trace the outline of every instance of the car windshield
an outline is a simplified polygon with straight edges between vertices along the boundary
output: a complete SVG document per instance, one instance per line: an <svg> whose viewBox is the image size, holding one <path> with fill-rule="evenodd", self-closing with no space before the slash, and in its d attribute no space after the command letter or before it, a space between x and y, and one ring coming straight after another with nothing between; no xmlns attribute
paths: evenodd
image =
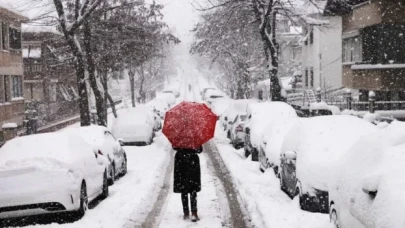
<svg viewBox="0 0 405 228"><path fill-rule="evenodd" d="M247 115L241 115L239 116L241 121L243 122L247 120Z"/></svg>
<svg viewBox="0 0 405 228"><path fill-rule="evenodd" d="M266 228L405 228L405 4L405 0L0 0L0 227L71 228L127 227L164 228L209 227Z"/></svg>

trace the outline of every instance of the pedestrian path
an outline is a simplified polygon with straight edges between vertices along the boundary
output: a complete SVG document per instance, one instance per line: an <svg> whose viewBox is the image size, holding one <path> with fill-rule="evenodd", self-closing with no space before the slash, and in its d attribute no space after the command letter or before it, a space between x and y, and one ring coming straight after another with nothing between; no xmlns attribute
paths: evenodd
<svg viewBox="0 0 405 228"><path fill-rule="evenodd" d="M216 191L216 181L214 176L211 170L209 170L207 163L207 154L203 154L198 157L200 157L201 170L202 178L202 190L198 194L197 200L198 202L198 212L200 219L200 221L196 223L192 223L190 220L184 221L183 216L182 206L180 194L173 193L172 187L171 185L170 193L167 200L164 213L159 228L186 227L203 227L218 228L223 227L222 225L221 212L218 197Z"/></svg>

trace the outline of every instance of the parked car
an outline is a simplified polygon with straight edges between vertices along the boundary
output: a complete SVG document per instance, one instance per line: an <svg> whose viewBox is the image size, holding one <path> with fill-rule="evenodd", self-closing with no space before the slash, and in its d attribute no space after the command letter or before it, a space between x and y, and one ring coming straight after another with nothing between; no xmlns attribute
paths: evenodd
<svg viewBox="0 0 405 228"><path fill-rule="evenodd" d="M109 162L108 176L109 184L112 185L118 177L126 174L127 170L127 159L125 151L121 146L119 141L114 138L114 137L106 127L93 125L94 126L90 126L77 128L68 129L71 133L76 134L85 140L88 144L92 146L94 151L96 151L107 158Z"/></svg>
<svg viewBox="0 0 405 228"><path fill-rule="evenodd" d="M221 97L223 98L218 98L212 101L209 106L213 113L217 115L219 118L226 110L226 109L231 101L228 97Z"/></svg>
<svg viewBox="0 0 405 228"><path fill-rule="evenodd" d="M231 143L235 149L239 149L244 147L245 134L244 129L245 124L247 119L247 115L245 114L241 114L237 115L234 121L232 121L231 125L231 129L227 132L229 132L229 137L231 141Z"/></svg>
<svg viewBox="0 0 405 228"><path fill-rule="evenodd" d="M121 113L115 120L112 126L111 132L116 138L122 142L122 145L150 145L153 141L155 135L154 128L154 122L153 118L149 109L145 107L137 107L131 109L127 112Z"/></svg>
<svg viewBox="0 0 405 228"><path fill-rule="evenodd" d="M178 90L174 89L166 89L161 92L164 93L173 94L177 99L180 95L180 92Z"/></svg>
<svg viewBox="0 0 405 228"><path fill-rule="evenodd" d="M206 98L205 94L206 94L207 91L211 90L215 90L217 89L210 87L206 87L208 88L204 88L200 93L202 99L205 100Z"/></svg>
<svg viewBox="0 0 405 228"><path fill-rule="evenodd" d="M176 98L174 94L170 93L157 93L156 98L154 98L162 101L166 103L169 108L170 108L175 104L176 100Z"/></svg>
<svg viewBox="0 0 405 228"><path fill-rule="evenodd" d="M266 128L263 133L262 141L260 145L259 154L260 170L264 173L266 169L273 168L274 172L277 176L279 175L280 159L281 149L285 138L288 133L295 125L300 119L296 117L290 118L283 118L277 119L271 122Z"/></svg>
<svg viewBox="0 0 405 228"><path fill-rule="evenodd" d="M292 128L286 136L282 146L280 166L280 188L292 198L298 195L301 209L314 212L328 213L328 180L333 177L336 163L348 150L357 140L366 135L370 134L380 129L368 122L358 118L350 116L322 116L310 118L301 118L297 124Z"/></svg>
<svg viewBox="0 0 405 228"><path fill-rule="evenodd" d="M82 216L86 213L88 202L100 196L104 198L108 196L107 159L94 151L92 147L81 138L75 135L62 132L31 135L15 138L7 142L0 150L0 219L5 219L26 216L70 211Z"/></svg>
<svg viewBox="0 0 405 228"><path fill-rule="evenodd" d="M253 161L258 161L259 155L259 148L262 138L263 132L268 124L277 119L288 117L297 117L296 111L291 106L284 102L266 102L262 103L249 104L247 108L247 114L248 118L245 125L245 140L244 145L245 155L247 158L250 154Z"/></svg>
<svg viewBox="0 0 405 228"><path fill-rule="evenodd" d="M405 187L405 154L405 124L401 122L395 121L392 124L372 135L363 138L358 141L338 163L338 171L330 183L329 194L329 210L331 221L336 227L345 228L374 228L397 227L404 227L405 219L403 212L405 209L405 200L403 191Z"/></svg>
<svg viewBox="0 0 405 228"><path fill-rule="evenodd" d="M334 115L338 115L340 114L340 110L338 107L334 106L330 106L324 102L319 102L315 103L311 103L309 107L303 107L298 110L298 112L302 113L300 117L310 117L321 116Z"/></svg>
<svg viewBox="0 0 405 228"><path fill-rule="evenodd" d="M215 101L219 99L225 98L227 96L224 93L218 90L209 90L205 93L204 97L205 95L205 100L210 107L213 103Z"/></svg>
<svg viewBox="0 0 405 228"><path fill-rule="evenodd" d="M159 99L157 99L155 98L147 103L146 106L150 107L154 113L156 113L162 120L165 116L166 112L169 108L169 105L165 102Z"/></svg>
<svg viewBox="0 0 405 228"><path fill-rule="evenodd" d="M221 116L222 126L223 124L224 129L227 133L227 137L230 138L230 131L234 122L236 121L236 117L239 115L246 116L246 111L248 104L252 103L256 103L259 101L252 99L241 99L239 100L230 100L230 103L224 112Z"/></svg>

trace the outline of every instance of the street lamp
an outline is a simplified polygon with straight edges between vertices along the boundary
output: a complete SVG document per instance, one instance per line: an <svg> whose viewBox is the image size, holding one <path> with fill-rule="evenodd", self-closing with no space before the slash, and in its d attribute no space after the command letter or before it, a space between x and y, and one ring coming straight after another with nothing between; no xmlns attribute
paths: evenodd
<svg viewBox="0 0 405 228"><path fill-rule="evenodd" d="M374 91L369 91L369 111L370 113L374 113L375 111L375 104L376 96Z"/></svg>
<svg viewBox="0 0 405 228"><path fill-rule="evenodd" d="M351 89L346 89L345 92L345 96L347 104L347 109L350 110L352 109L352 93Z"/></svg>

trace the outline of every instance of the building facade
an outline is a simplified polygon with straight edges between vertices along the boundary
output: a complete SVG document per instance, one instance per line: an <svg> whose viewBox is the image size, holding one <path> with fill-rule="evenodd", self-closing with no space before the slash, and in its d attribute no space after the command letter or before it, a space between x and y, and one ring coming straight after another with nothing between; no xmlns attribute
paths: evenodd
<svg viewBox="0 0 405 228"><path fill-rule="evenodd" d="M24 31L22 35L23 39L22 44L22 49L24 65L24 96L27 109L34 109L38 114L38 128L49 123L55 121L78 114L78 105L77 101L79 97L76 84L75 71L71 56L67 55L69 52L64 44L62 35L50 32L28 32Z"/></svg>
<svg viewBox="0 0 405 228"><path fill-rule="evenodd" d="M324 16L320 13L307 15L304 31L305 37L301 40L302 50L302 80L304 89L315 90L320 88L323 93L327 93L342 88L343 84L342 79L342 70L341 65L342 61L341 57L342 51L341 33L342 29L342 21L340 16Z"/></svg>
<svg viewBox="0 0 405 228"><path fill-rule="evenodd" d="M328 1L325 13L327 15L338 16L342 16L342 65L341 67L343 72L342 81L344 86L355 90L359 92L359 101L368 101L369 90L375 92L377 101L405 101L405 19L404 15L405 9L405 0L386 0L382 1L372 0L346 0L344 1Z"/></svg>
<svg viewBox="0 0 405 228"><path fill-rule="evenodd" d="M0 7L0 23L1 27L0 32L0 126L6 123L14 123L20 126L22 125L24 117L24 105L23 82L24 78L23 73L23 62L21 46L21 23L29 19L6 8Z"/></svg>

